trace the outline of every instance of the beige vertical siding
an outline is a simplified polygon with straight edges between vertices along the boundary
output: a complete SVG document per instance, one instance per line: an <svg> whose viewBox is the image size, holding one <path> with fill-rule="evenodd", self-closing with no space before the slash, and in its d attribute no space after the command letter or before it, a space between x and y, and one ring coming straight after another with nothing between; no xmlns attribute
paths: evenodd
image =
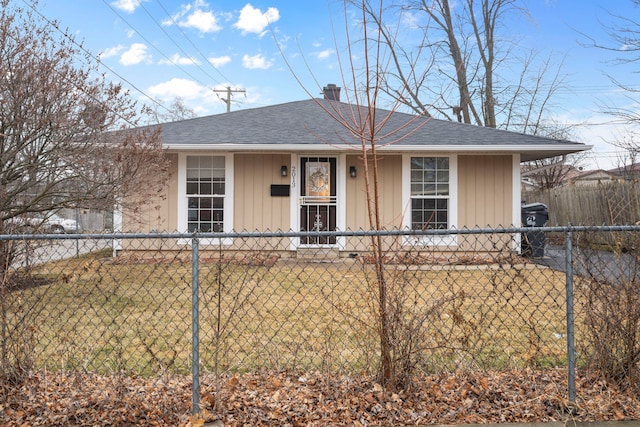
<svg viewBox="0 0 640 427"><path fill-rule="evenodd" d="M290 215L290 197L277 197L271 196L271 184L278 184L290 185L290 154L236 154L234 162L234 230L239 231L289 231L291 226ZM280 173L282 165L286 165L289 173L287 177L282 177Z"/></svg>
<svg viewBox="0 0 640 427"><path fill-rule="evenodd" d="M402 221L402 155L384 155L378 162L379 170L380 201L382 222L382 227L388 229L401 227ZM346 222L347 228L353 230L370 229L367 207L364 166L360 156L353 155L346 158L346 169L347 173L346 184ZM352 179L349 175L349 168L353 164L357 169L357 177ZM370 184L373 195L373 180ZM371 181L373 173L370 168Z"/></svg>
<svg viewBox="0 0 640 427"><path fill-rule="evenodd" d="M513 166L512 155L479 156L461 155L458 159L459 180L458 184L459 192L458 206L459 218L459 227L486 227L509 226L513 223L512 214L512 189L513 181L512 174Z"/></svg>
<svg viewBox="0 0 640 427"><path fill-rule="evenodd" d="M379 159L378 164L381 216L382 220L381 227L387 229L399 228L402 224L402 155L384 155ZM363 160L357 154L346 157L346 227L351 230L367 230L371 229L367 207L365 176ZM346 244L346 250L366 250L368 239L356 238L349 238ZM349 175L349 166L357 166L357 177L352 179ZM370 187L373 195L373 172L371 168L369 173L371 177Z"/></svg>
<svg viewBox="0 0 640 427"><path fill-rule="evenodd" d="M171 162L171 175L168 184L168 190L166 199L164 201L164 209L167 211L166 230L170 232L178 231L178 223L177 219L178 213L178 154L170 154L169 158Z"/></svg>
<svg viewBox="0 0 640 427"><path fill-rule="evenodd" d="M161 232L172 232L177 231L177 190L178 158L178 154L165 154L170 162L170 175L164 189L162 196L150 199L138 200L134 198L127 199L124 204L123 217L123 231L128 232L149 232L153 230Z"/></svg>
<svg viewBox="0 0 640 427"><path fill-rule="evenodd" d="M272 184L290 185L290 154L272 154L240 153L235 155L234 166L234 230L241 231L291 230L290 197L271 197L270 188ZM512 222L512 177L513 163L511 155L459 155L458 160L458 228L510 226ZM178 188L178 155L168 154L171 164L171 176L166 185L166 197L140 203L135 210L127 210L123 218L123 231L177 231ZM404 207L402 199L402 155L388 154L379 159L380 202L383 228L392 229L401 226ZM367 209L364 166L360 155L348 155L344 166L346 170L346 227L351 230L370 229ZM488 236L472 241L459 242L461 250L491 250ZM367 239L347 239L345 250L367 250ZM357 178L351 178L348 174L350 166L357 166ZM289 168L289 176L281 177L280 172L282 164ZM286 249L287 242L282 241L268 247ZM399 241L385 243L398 248Z"/></svg>
<svg viewBox="0 0 640 427"><path fill-rule="evenodd" d="M513 224L512 211L513 198L512 193L513 178L512 176L513 166L512 155L493 155L481 156L461 155L458 159L458 181L459 197L458 202L459 228L490 227L507 227ZM508 236L502 236L501 242L493 241L497 238L486 235L472 238L460 236L460 248L468 250L489 250L496 249L503 244L509 244Z"/></svg>

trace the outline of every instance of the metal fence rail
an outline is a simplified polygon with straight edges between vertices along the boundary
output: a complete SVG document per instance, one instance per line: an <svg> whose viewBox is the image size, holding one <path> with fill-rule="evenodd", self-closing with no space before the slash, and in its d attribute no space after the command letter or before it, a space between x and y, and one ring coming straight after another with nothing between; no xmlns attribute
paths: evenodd
<svg viewBox="0 0 640 427"><path fill-rule="evenodd" d="M568 368L568 399L575 400L574 366L587 363L594 351L591 333L594 304L594 284L607 287L609 295L627 284L638 287L640 226L606 227L541 227L534 230L544 234L545 257L536 259L519 256L530 228L417 231L398 230L296 233L292 232L205 234L154 233L150 234L0 235L0 252L6 260L0 276L1 367L4 372L14 369L89 371L99 373L134 373L138 375L193 375L193 411L200 410L199 379L202 374L221 375L263 369L358 373L374 373L380 364L378 329L379 278L371 251L344 252L332 247L311 247L297 253L280 250L294 240L317 241L316 237L357 240L357 247L370 247L372 237L383 241L386 299L395 316L392 337L397 356L418 372L446 372L454 370L562 366ZM602 235L613 244L602 245Z"/></svg>

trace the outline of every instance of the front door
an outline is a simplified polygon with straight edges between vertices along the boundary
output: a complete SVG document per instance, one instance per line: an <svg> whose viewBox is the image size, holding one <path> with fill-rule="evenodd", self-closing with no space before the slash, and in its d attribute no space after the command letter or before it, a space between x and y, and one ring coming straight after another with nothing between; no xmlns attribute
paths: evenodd
<svg viewBox="0 0 640 427"><path fill-rule="evenodd" d="M300 213L300 231L335 231L337 218L337 197L336 193L337 183L337 159L333 157L304 157L300 159L301 182ZM336 236L315 236L313 237L304 237L300 240L302 245L336 245Z"/></svg>

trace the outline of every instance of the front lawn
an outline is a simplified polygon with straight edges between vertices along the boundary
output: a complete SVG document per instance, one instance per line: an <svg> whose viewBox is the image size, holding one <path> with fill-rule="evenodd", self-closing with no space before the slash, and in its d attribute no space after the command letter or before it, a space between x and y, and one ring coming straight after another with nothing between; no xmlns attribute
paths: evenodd
<svg viewBox="0 0 640 427"><path fill-rule="evenodd" d="M377 364L376 312L377 287L370 267L357 260L338 260L331 263L314 263L291 260L272 262L249 262L209 259L200 263L200 311L199 315L201 367L206 370L237 372L259 368L370 372ZM128 371L147 375L168 370L178 373L189 373L191 364L192 281L189 254L180 254L171 259L111 258L100 254L44 264L31 271L41 285L14 291L8 317L32 326L33 361L35 367L53 370L83 370L100 373ZM420 371L436 372L460 369L499 369L528 366L533 367L563 364L566 359L564 276L560 273L526 264L495 264L440 267L388 265L389 301L399 307L399 331L412 335ZM418 318L422 321L420 329L413 326Z"/></svg>

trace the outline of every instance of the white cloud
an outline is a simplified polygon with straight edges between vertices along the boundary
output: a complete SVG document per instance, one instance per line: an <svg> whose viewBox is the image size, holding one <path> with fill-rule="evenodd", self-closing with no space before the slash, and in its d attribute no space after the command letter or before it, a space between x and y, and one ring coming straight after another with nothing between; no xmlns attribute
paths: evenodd
<svg viewBox="0 0 640 427"><path fill-rule="evenodd" d="M326 49L322 51L321 51L316 54L316 57L321 60L329 58L334 52L334 50L332 49Z"/></svg>
<svg viewBox="0 0 640 427"><path fill-rule="evenodd" d="M218 19L214 13L210 11L207 3L203 0L196 0L195 3L182 5L181 10L169 19L163 21L162 24L166 26L172 25L175 23L182 27L189 28L193 28L203 33L210 33L219 31L223 28L218 24Z"/></svg>
<svg viewBox="0 0 640 427"><path fill-rule="evenodd" d="M179 25L189 28L194 28L204 33L215 32L220 31L222 27L217 24L217 20L214 14L209 11L197 10L187 16L185 20L179 22Z"/></svg>
<svg viewBox="0 0 640 427"><path fill-rule="evenodd" d="M273 64L273 62L266 59L263 55L259 54L252 56L245 54L243 57L242 62L244 67L250 69L266 69L270 68Z"/></svg>
<svg viewBox="0 0 640 427"><path fill-rule="evenodd" d="M420 29L422 24L420 19L418 15L414 13L407 12L407 13L402 14L401 18L402 20L402 26L407 28L416 29Z"/></svg>
<svg viewBox="0 0 640 427"><path fill-rule="evenodd" d="M220 67L230 62L231 62L231 57L225 55L225 56L216 57L212 57L208 58L208 61L215 67Z"/></svg>
<svg viewBox="0 0 640 427"><path fill-rule="evenodd" d="M120 63L126 66L131 65L135 65L144 62L151 62L151 55L147 51L147 45L140 43L134 43L127 51L123 53L120 59Z"/></svg>
<svg viewBox="0 0 640 427"><path fill-rule="evenodd" d="M124 49L124 45L120 45L108 48L107 48L100 54L100 58L104 59L116 56Z"/></svg>
<svg viewBox="0 0 640 427"><path fill-rule="evenodd" d="M166 101L176 99L174 98L179 97L185 100L193 100L207 95L210 91L209 89L191 80L178 78L174 78L170 80L148 88L147 93L155 97Z"/></svg>
<svg viewBox="0 0 640 427"><path fill-rule="evenodd" d="M191 80L178 78L174 78L170 80L150 87L146 91L148 94L163 103L169 104L178 97L182 99L187 107L193 110L197 115L210 114L214 111L220 112L224 111L224 105L210 87L203 86Z"/></svg>
<svg viewBox="0 0 640 427"><path fill-rule="evenodd" d="M200 61L192 57L182 57L178 54L174 54L168 59L164 59L159 62L160 64L169 65L200 65Z"/></svg>
<svg viewBox="0 0 640 427"><path fill-rule="evenodd" d="M233 25L244 33L253 33L258 34L261 36L265 34L265 29L268 25L278 21L280 17L278 9L272 7L268 8L266 12L263 13L260 9L254 8L251 4L247 4L242 8L238 21Z"/></svg>
<svg viewBox="0 0 640 427"><path fill-rule="evenodd" d="M127 13L133 13L138 6L140 6L141 2L140 0L118 0L111 3L112 6Z"/></svg>

